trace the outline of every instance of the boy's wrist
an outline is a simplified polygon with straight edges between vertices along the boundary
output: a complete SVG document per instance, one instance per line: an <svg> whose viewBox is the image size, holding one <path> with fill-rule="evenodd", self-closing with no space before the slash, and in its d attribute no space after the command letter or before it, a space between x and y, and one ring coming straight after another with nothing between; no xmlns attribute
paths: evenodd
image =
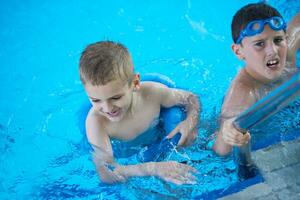
<svg viewBox="0 0 300 200"><path fill-rule="evenodd" d="M140 166L142 173L146 176L155 176L156 173L155 164L154 162L148 162L146 163L145 163Z"/></svg>
<svg viewBox="0 0 300 200"><path fill-rule="evenodd" d="M196 128L198 124L200 111L200 103L195 95L191 95L189 102L190 102L190 108L188 109L187 118L188 123L193 127L191 128Z"/></svg>
<svg viewBox="0 0 300 200"><path fill-rule="evenodd" d="M191 130L193 130L197 128L198 124L199 117L198 116L199 113L191 113L187 118L185 121L190 127Z"/></svg>
<svg viewBox="0 0 300 200"><path fill-rule="evenodd" d="M147 162L149 163L145 163L134 165L121 166L116 169L116 172L123 176L126 176L127 178L133 176L155 176L155 163L153 162Z"/></svg>

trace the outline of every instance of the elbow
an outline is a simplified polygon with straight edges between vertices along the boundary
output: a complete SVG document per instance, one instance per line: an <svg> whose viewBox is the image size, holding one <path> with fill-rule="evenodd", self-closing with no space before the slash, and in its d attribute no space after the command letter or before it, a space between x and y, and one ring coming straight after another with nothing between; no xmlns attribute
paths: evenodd
<svg viewBox="0 0 300 200"><path fill-rule="evenodd" d="M107 177L105 177L100 174L98 174L99 179L102 183L109 184L113 184L118 183L112 180Z"/></svg>
<svg viewBox="0 0 300 200"><path fill-rule="evenodd" d="M232 150L232 147L223 148L216 144L216 143L212 146L214 147L212 148L215 153L219 156L226 156L230 154Z"/></svg>
<svg viewBox="0 0 300 200"><path fill-rule="evenodd" d="M188 104L192 106L193 108L197 110L198 113L201 112L201 102L199 97L192 93L189 93L187 100L188 98Z"/></svg>
<svg viewBox="0 0 300 200"><path fill-rule="evenodd" d="M112 184L116 184L124 182L123 181L116 179L112 179L112 177L102 176L104 175L98 174L99 180L103 183L111 185Z"/></svg>
<svg viewBox="0 0 300 200"><path fill-rule="evenodd" d="M214 150L215 153L219 156L223 157L227 156L232 152L230 151L224 151L218 150Z"/></svg>
<svg viewBox="0 0 300 200"><path fill-rule="evenodd" d="M122 176L122 175L118 173L116 169L114 170L108 169L107 167L103 166L99 167L97 167L97 170L98 176L101 182L107 184L113 184L122 183L126 181L126 178Z"/></svg>

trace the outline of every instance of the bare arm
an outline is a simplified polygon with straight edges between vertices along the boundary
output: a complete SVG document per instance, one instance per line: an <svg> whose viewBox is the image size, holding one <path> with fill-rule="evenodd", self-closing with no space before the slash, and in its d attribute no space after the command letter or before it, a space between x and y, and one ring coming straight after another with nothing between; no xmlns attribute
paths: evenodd
<svg viewBox="0 0 300 200"><path fill-rule="evenodd" d="M287 61L291 67L295 67L296 65L296 55L297 51L300 47L300 13L298 13L298 14L294 16L290 23L289 23L287 31L288 39L288 46Z"/></svg>
<svg viewBox="0 0 300 200"><path fill-rule="evenodd" d="M135 165L120 165L114 160L112 148L108 134L105 133L105 129L101 125L101 119L91 110L88 115L86 122L87 132L87 136L89 141L92 145L94 150L93 155L93 160L95 164L99 177L102 182L111 184L114 183L125 182L128 178L133 177L151 176L155 176L165 180L179 185L182 184L189 184L194 183L195 178L192 174L192 172L195 172L195 169L187 165L181 164L177 162L172 161L155 163L155 162L144 163Z"/></svg>
<svg viewBox="0 0 300 200"><path fill-rule="evenodd" d="M213 147L213 150L220 155L226 155L232 151L233 146L241 146L247 143L250 139L249 133L244 135L236 129L234 127L232 123L235 118L242 112L252 105L256 100L253 91L252 87L246 84L242 83L240 79L232 83L231 87L227 93L225 100L223 104L220 122L220 128L217 134L217 137ZM243 78L242 81L246 81Z"/></svg>
<svg viewBox="0 0 300 200"><path fill-rule="evenodd" d="M158 99L160 99L160 104L164 107L171 107L176 105L180 105L184 107L186 111L186 119L180 123L178 125L167 137L169 138L173 137L176 133L180 132L182 134L180 139L178 145L183 146L190 145L195 139L197 135L197 131L199 120L199 116L201 108L200 103L197 97L192 93L184 90L176 89L169 88L161 84L156 83L152 89L154 88Z"/></svg>
<svg viewBox="0 0 300 200"><path fill-rule="evenodd" d="M109 183L122 182L126 180L123 177L115 173L110 169L114 169L117 165L114 160L112 148L109 136L108 135L105 130L100 117L96 114L92 107L88 115L86 121L86 131L89 142L92 146L94 151L92 155L94 163L96 166L99 177L102 182Z"/></svg>

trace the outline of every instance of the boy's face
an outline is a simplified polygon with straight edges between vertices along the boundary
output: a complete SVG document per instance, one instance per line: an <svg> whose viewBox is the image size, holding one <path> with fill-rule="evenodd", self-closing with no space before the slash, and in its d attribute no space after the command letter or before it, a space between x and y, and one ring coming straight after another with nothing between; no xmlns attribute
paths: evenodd
<svg viewBox="0 0 300 200"><path fill-rule="evenodd" d="M267 25L265 25L263 32L259 34L249 37L245 37L242 41L242 45L234 44L233 49L235 53L239 58L244 60L246 64L245 70L254 78L259 80L263 82L269 82L277 80L281 75L286 62L287 50L287 44L285 32L283 30L275 31Z"/></svg>
<svg viewBox="0 0 300 200"><path fill-rule="evenodd" d="M132 102L133 90L133 85L131 88L127 81L115 80L111 81L104 85L94 86L88 83L85 85L85 89L89 97L94 109L111 121L116 122L120 121L126 114L130 107Z"/></svg>

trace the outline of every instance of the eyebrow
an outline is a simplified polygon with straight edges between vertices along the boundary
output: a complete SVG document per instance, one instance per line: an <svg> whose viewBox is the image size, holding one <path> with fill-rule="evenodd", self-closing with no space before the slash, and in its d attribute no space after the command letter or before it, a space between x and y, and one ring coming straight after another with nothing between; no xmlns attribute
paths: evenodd
<svg viewBox="0 0 300 200"><path fill-rule="evenodd" d="M257 43L258 42L265 41L265 38L260 38L262 39L257 39L250 42L252 43Z"/></svg>
<svg viewBox="0 0 300 200"><path fill-rule="evenodd" d="M261 42L259 41L264 41L267 39L265 38L262 38L254 40L253 39L252 43ZM279 35L275 35L274 38L278 38L279 37L284 38L285 36L286 35L277 34Z"/></svg>
<svg viewBox="0 0 300 200"><path fill-rule="evenodd" d="M286 36L284 35L275 35L275 37L280 37L284 38Z"/></svg>
<svg viewBox="0 0 300 200"><path fill-rule="evenodd" d="M119 94L117 94L108 98L109 99L114 98L118 96L123 96L123 93ZM90 99L95 100L102 100L94 97L88 96Z"/></svg>
<svg viewBox="0 0 300 200"><path fill-rule="evenodd" d="M97 100L101 100L100 99L89 96L87 96L91 99Z"/></svg>

